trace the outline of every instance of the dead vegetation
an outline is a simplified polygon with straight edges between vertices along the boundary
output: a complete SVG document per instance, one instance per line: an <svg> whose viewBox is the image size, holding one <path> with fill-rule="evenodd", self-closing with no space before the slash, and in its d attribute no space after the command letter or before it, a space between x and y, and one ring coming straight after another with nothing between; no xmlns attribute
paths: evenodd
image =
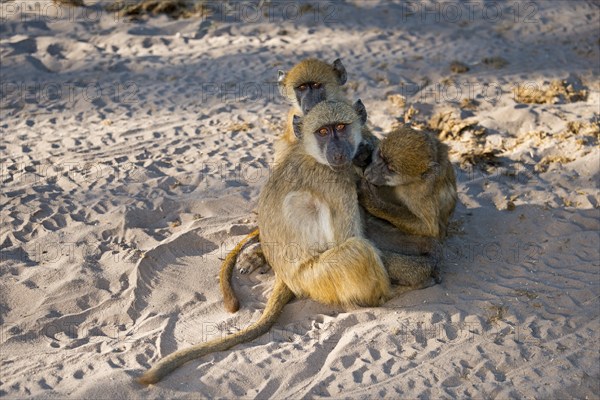
<svg viewBox="0 0 600 400"><path fill-rule="evenodd" d="M235 133L240 132L248 132L253 126L247 122L243 122L239 123L233 122L228 126L227 130Z"/></svg>
<svg viewBox="0 0 600 400"><path fill-rule="evenodd" d="M487 323L490 324L495 324L504 319L508 310L508 307L501 305L494 304L490 304L487 308L488 308Z"/></svg>
<svg viewBox="0 0 600 400"><path fill-rule="evenodd" d="M568 121L564 130L553 134L543 130L534 130L518 135L508 149L513 149L526 143L532 147L537 148L547 147L547 145L550 140L558 142L560 144L549 149L551 153L546 155L534 166L534 170L539 173L546 172L552 164L559 164L561 165L569 163L576 159L572 154L567 154L565 148L583 150L585 155L597 145L600 135L600 124L596 121Z"/></svg>
<svg viewBox="0 0 600 400"><path fill-rule="evenodd" d="M173 19L188 18L196 16L205 16L209 14L209 10L206 4L202 1L180 0L140 0L133 2L130 0L117 0L105 8L112 12L119 12L120 15L133 19L139 19L145 16L154 16L162 14L166 15Z"/></svg>
<svg viewBox="0 0 600 400"><path fill-rule="evenodd" d="M479 136L485 134L485 128L477 126L477 121L473 119L466 119L456 118L453 111L447 111L435 114L429 121L428 125L430 129L439 132L439 136L441 140L456 139L460 137L465 130L470 130L475 136Z"/></svg>
<svg viewBox="0 0 600 400"><path fill-rule="evenodd" d="M460 101L459 106L461 109L473 111L474 110L478 107L480 103L477 101L473 99L468 98L464 98Z"/></svg>
<svg viewBox="0 0 600 400"><path fill-rule="evenodd" d="M456 73L465 73L469 71L469 66L466 64L459 61L455 61L451 62L450 67L451 72Z"/></svg>
<svg viewBox="0 0 600 400"><path fill-rule="evenodd" d="M503 58L498 56L493 56L495 57L487 57L482 59L482 63L488 66L490 66L496 69L500 69L508 65L508 61L507 60Z"/></svg>
<svg viewBox="0 0 600 400"><path fill-rule="evenodd" d="M544 157L535 165L534 170L537 172L546 172L548 169L550 164L555 163L565 164L573 161L573 159L562 155L548 155Z"/></svg>
<svg viewBox="0 0 600 400"><path fill-rule="evenodd" d="M399 94L392 94L387 96L387 99L391 104L394 108L403 109L406 105L406 98L403 96Z"/></svg>
<svg viewBox="0 0 600 400"><path fill-rule="evenodd" d="M576 89L574 84L566 81L568 80L554 80L546 87L541 88L537 85L533 83L519 85L513 90L514 100L521 103L534 104L546 104L569 103L586 100L589 92L584 88Z"/></svg>
<svg viewBox="0 0 600 400"><path fill-rule="evenodd" d="M459 160L461 168L475 167L476 166L484 170L486 170L492 167L499 167L502 163L498 155L502 152L499 150L486 148L476 147L470 149L465 152L459 154Z"/></svg>
<svg viewBox="0 0 600 400"><path fill-rule="evenodd" d="M53 0L54 3L58 5L65 5L69 6L80 7L85 6L83 0Z"/></svg>

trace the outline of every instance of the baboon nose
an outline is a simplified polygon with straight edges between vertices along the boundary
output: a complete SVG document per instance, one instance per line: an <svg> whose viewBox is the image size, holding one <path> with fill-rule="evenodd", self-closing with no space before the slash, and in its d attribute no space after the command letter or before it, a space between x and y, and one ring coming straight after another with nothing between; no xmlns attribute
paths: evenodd
<svg viewBox="0 0 600 400"><path fill-rule="evenodd" d="M333 159L336 164L341 164L344 160L344 158L342 154L340 153L336 154L334 154Z"/></svg>

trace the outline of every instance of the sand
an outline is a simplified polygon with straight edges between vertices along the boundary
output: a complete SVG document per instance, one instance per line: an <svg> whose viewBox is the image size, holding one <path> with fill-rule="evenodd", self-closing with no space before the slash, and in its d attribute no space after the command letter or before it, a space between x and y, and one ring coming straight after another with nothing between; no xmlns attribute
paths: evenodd
<svg viewBox="0 0 600 400"><path fill-rule="evenodd" d="M561 1L495 3L411 3L379 1L334 3L263 3L261 12L242 2L224 15L218 3L208 3L209 13L175 20L161 14L132 21L87 0L77 8L41 0L37 9L28 1L2 2L0 31L1 87L0 397L13 398L397 398L599 398L600 364L599 114L600 100L599 8L597 3ZM221 259L256 223L255 204L273 161L273 140L281 131L288 106L276 91L276 73L309 56L331 61L340 56L349 72L348 97L365 102L371 128L380 138L397 122L437 129L450 147L458 178L459 201L444 250L442 284L397 297L380 308L344 310L301 299L289 304L272 332L246 344L190 362L156 386L142 387L132 380L159 358L181 348L244 328L261 314L274 280L271 270L233 277L243 308L233 316L224 311L217 278Z"/></svg>

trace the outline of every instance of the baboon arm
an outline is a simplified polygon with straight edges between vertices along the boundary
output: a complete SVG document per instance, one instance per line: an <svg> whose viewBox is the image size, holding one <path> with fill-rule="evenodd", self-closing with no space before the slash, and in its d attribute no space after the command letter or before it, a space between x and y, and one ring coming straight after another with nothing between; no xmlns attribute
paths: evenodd
<svg viewBox="0 0 600 400"><path fill-rule="evenodd" d="M369 189L362 188L359 192L359 202L369 213L377 217L385 220L391 223L402 231L413 235L417 235L437 237L439 234L439 228L437 224L432 222L429 223L413 214L406 206L385 202Z"/></svg>
<svg viewBox="0 0 600 400"><path fill-rule="evenodd" d="M262 266L270 267L266 262L262 248L261 242L258 242L253 244L246 247L240 254L238 258L238 271L242 274L247 274L252 272Z"/></svg>

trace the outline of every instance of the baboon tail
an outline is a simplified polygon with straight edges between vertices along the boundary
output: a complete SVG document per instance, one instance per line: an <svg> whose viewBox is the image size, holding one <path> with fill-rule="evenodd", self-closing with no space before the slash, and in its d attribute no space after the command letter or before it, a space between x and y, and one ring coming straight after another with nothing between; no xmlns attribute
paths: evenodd
<svg viewBox="0 0 600 400"><path fill-rule="evenodd" d="M220 279L220 286L224 299L224 304L227 311L234 313L239 310L239 302L231 285L231 280L235 264L238 256L244 246L251 240L259 235L259 229L257 228L240 241L236 246L226 257L221 266L219 277Z"/></svg>
<svg viewBox="0 0 600 400"><path fill-rule="evenodd" d="M226 350L238 344L250 341L266 333L275 322L286 304L292 299L294 295L284 282L276 277L274 288L263 313L257 321L247 328L241 331L223 338L219 338L178 351L164 358L137 379L138 382L145 385L157 383L165 376L180 366L189 361L214 352Z"/></svg>

